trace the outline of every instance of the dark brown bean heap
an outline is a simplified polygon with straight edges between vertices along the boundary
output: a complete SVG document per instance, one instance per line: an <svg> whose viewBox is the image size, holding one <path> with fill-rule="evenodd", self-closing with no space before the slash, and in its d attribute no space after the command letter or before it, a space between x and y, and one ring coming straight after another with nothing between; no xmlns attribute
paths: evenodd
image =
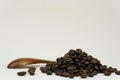
<svg viewBox="0 0 120 80"><path fill-rule="evenodd" d="M26 72L24 71L20 71L22 72L18 72L17 75L21 76L25 76L26 74Z"/></svg>
<svg viewBox="0 0 120 80"><path fill-rule="evenodd" d="M75 49L77 50L70 50L66 55L65 53L64 57L61 57L56 59L56 63L48 64L44 67L42 67L40 68L41 72L46 73L46 74L51 75L53 73L55 73L57 75L67 77L72 78L76 76L80 76L82 78L92 77L98 74L98 73L102 73L106 76L110 76L111 74L111 73L115 72L118 75L120 75L120 71L116 71L118 70L115 68L105 66L107 65L102 65L100 61L99 60L84 52L80 49Z"/></svg>

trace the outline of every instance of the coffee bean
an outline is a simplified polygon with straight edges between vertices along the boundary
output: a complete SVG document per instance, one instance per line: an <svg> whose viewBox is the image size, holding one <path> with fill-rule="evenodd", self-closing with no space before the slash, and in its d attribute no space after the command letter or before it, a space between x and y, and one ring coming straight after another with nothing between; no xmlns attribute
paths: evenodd
<svg viewBox="0 0 120 80"><path fill-rule="evenodd" d="M120 75L120 71L118 71L114 72L118 75Z"/></svg>
<svg viewBox="0 0 120 80"><path fill-rule="evenodd" d="M63 71L62 76L67 77L71 76L70 75L68 72L64 72Z"/></svg>
<svg viewBox="0 0 120 80"><path fill-rule="evenodd" d="M45 67L40 67L41 72L46 73L47 72L47 68Z"/></svg>
<svg viewBox="0 0 120 80"><path fill-rule="evenodd" d="M85 62L85 64L90 64L90 62Z"/></svg>
<svg viewBox="0 0 120 80"><path fill-rule="evenodd" d="M107 69L105 72L104 70L104 75L106 76L110 76L111 75L111 71L110 73Z"/></svg>
<svg viewBox="0 0 120 80"><path fill-rule="evenodd" d="M35 75L35 72L36 68L35 67L32 67L28 68L28 73L31 75Z"/></svg>
<svg viewBox="0 0 120 80"><path fill-rule="evenodd" d="M19 76L25 76L26 74L26 72L25 71L22 71L17 73Z"/></svg>
<svg viewBox="0 0 120 80"><path fill-rule="evenodd" d="M76 69L77 66L73 65L71 65L67 67L67 70L72 70Z"/></svg>
<svg viewBox="0 0 120 80"><path fill-rule="evenodd" d="M88 72L88 76L91 77L92 77L97 74L99 73L96 71L92 71L94 72Z"/></svg>
<svg viewBox="0 0 120 80"><path fill-rule="evenodd" d="M115 72L119 71L115 68L113 68L113 71Z"/></svg>
<svg viewBox="0 0 120 80"><path fill-rule="evenodd" d="M89 75L85 73L84 73L80 73L80 77L83 78L85 78Z"/></svg>
<svg viewBox="0 0 120 80"><path fill-rule="evenodd" d="M90 55L88 55L87 58L89 61L92 60L92 56Z"/></svg>
<svg viewBox="0 0 120 80"><path fill-rule="evenodd" d="M62 71L61 70L57 70L53 72L57 75L62 75Z"/></svg>
<svg viewBox="0 0 120 80"><path fill-rule="evenodd" d="M76 53L82 53L82 50L80 49L76 49Z"/></svg>
<svg viewBox="0 0 120 80"><path fill-rule="evenodd" d="M114 72L114 68L110 67L109 66L108 71L110 71L112 74Z"/></svg>
<svg viewBox="0 0 120 80"><path fill-rule="evenodd" d="M96 59L92 59L94 60L90 60L92 61L90 62L94 64L98 62L97 61Z"/></svg>
<svg viewBox="0 0 120 80"><path fill-rule="evenodd" d="M30 75L34 75L35 74L35 70L28 70L28 72Z"/></svg>

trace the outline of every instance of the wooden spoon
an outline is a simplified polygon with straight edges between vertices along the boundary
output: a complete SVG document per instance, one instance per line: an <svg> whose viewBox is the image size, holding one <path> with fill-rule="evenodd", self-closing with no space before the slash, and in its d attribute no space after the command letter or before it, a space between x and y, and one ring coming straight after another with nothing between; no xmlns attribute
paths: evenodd
<svg viewBox="0 0 120 80"><path fill-rule="evenodd" d="M8 64L7 68L11 68L15 69L16 68L24 68L29 67L27 65L41 63L55 63L55 61L45 60L32 58L19 58L14 60Z"/></svg>

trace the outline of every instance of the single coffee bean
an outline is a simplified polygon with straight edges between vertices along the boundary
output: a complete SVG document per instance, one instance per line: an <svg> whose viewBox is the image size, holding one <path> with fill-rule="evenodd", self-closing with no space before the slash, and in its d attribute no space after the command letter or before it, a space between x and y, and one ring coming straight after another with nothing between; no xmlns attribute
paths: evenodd
<svg viewBox="0 0 120 80"><path fill-rule="evenodd" d="M95 75L92 73L88 73L89 78L90 77L93 77Z"/></svg>
<svg viewBox="0 0 120 80"><path fill-rule="evenodd" d="M115 68L113 68L113 71L115 72L119 71Z"/></svg>
<svg viewBox="0 0 120 80"><path fill-rule="evenodd" d="M112 74L114 72L114 68L110 67L109 66L108 71L110 71Z"/></svg>
<svg viewBox="0 0 120 80"><path fill-rule="evenodd" d="M62 75L65 77L69 77L71 75L67 72L63 72Z"/></svg>
<svg viewBox="0 0 120 80"><path fill-rule="evenodd" d="M36 68L35 67L32 67L28 68L28 73L31 75L35 75L35 72Z"/></svg>
<svg viewBox="0 0 120 80"><path fill-rule="evenodd" d="M61 70L57 70L53 72L57 75L61 75L62 73L62 71Z"/></svg>
<svg viewBox="0 0 120 80"><path fill-rule="evenodd" d="M92 59L94 60L90 60L92 61L90 62L94 64L98 62L97 61L96 59Z"/></svg>
<svg viewBox="0 0 120 80"><path fill-rule="evenodd" d="M82 53L82 50L80 49L76 49L77 54L78 53Z"/></svg>
<svg viewBox="0 0 120 80"><path fill-rule="evenodd" d="M80 77L83 78L87 78L87 74L82 74L84 73L80 74Z"/></svg>
<svg viewBox="0 0 120 80"><path fill-rule="evenodd" d="M81 78L86 78L88 75L87 70L81 70L80 73Z"/></svg>
<svg viewBox="0 0 120 80"><path fill-rule="evenodd" d="M71 65L67 67L67 70L72 70L76 69L77 66L73 65Z"/></svg>
<svg viewBox="0 0 120 80"><path fill-rule="evenodd" d="M25 76L26 74L26 72L25 71L22 71L17 73L19 76Z"/></svg>
<svg viewBox="0 0 120 80"><path fill-rule="evenodd" d="M120 75L120 71L116 71L115 74Z"/></svg>
<svg viewBox="0 0 120 80"><path fill-rule="evenodd" d="M28 70L28 72L30 75L34 75L35 73L35 71L33 70Z"/></svg>
<svg viewBox="0 0 120 80"><path fill-rule="evenodd" d="M111 71L110 73L107 69L105 72L104 70L104 75L106 76L110 76L111 75Z"/></svg>
<svg viewBox="0 0 120 80"><path fill-rule="evenodd" d="M85 64L90 64L90 62L86 61Z"/></svg>
<svg viewBox="0 0 120 80"><path fill-rule="evenodd" d="M41 72L46 73L47 72L47 68L45 67L40 67Z"/></svg>

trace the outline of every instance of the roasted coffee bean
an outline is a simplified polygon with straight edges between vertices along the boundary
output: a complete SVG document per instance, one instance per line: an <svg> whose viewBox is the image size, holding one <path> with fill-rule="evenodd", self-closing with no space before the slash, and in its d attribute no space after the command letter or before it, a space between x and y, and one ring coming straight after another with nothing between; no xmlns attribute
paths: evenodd
<svg viewBox="0 0 120 80"><path fill-rule="evenodd" d="M78 73L79 71L80 70L76 69L72 71L74 73Z"/></svg>
<svg viewBox="0 0 120 80"><path fill-rule="evenodd" d="M67 67L67 70L73 70L77 68L77 66L73 65L71 65Z"/></svg>
<svg viewBox="0 0 120 80"><path fill-rule="evenodd" d="M35 67L31 67L28 69L28 73L31 75L34 75L35 73L36 68Z"/></svg>
<svg viewBox="0 0 120 80"><path fill-rule="evenodd" d="M57 58L56 60L57 62L61 61L61 58Z"/></svg>
<svg viewBox="0 0 120 80"><path fill-rule="evenodd" d="M85 64L89 64L91 63L86 61Z"/></svg>
<svg viewBox="0 0 120 80"><path fill-rule="evenodd" d="M92 56L90 55L88 55L87 58L89 61L92 60Z"/></svg>
<svg viewBox="0 0 120 80"><path fill-rule="evenodd" d="M70 73L66 72L62 72L62 76L67 77L71 76L70 75Z"/></svg>
<svg viewBox="0 0 120 80"><path fill-rule="evenodd" d="M35 74L35 70L28 70L28 72L30 75L34 75Z"/></svg>
<svg viewBox="0 0 120 80"><path fill-rule="evenodd" d="M113 71L115 72L119 71L115 68L113 68Z"/></svg>
<svg viewBox="0 0 120 80"><path fill-rule="evenodd" d="M94 72L88 72L88 76L91 77L92 77L97 74L99 73L96 71L92 71Z"/></svg>
<svg viewBox="0 0 120 80"><path fill-rule="evenodd" d="M90 60L92 61L90 62L94 64L98 62L97 61L96 59L92 59L94 60Z"/></svg>
<svg viewBox="0 0 120 80"><path fill-rule="evenodd" d="M88 73L89 78L90 77L93 77L95 75L92 73Z"/></svg>
<svg viewBox="0 0 120 80"><path fill-rule="evenodd" d="M87 70L81 70L80 73L81 78L86 78L88 75Z"/></svg>
<svg viewBox="0 0 120 80"><path fill-rule="evenodd" d="M99 73L97 71L93 71L92 74L95 75Z"/></svg>
<svg viewBox="0 0 120 80"><path fill-rule="evenodd" d="M110 71L112 74L114 72L114 68L110 67L109 66L108 71Z"/></svg>
<svg viewBox="0 0 120 80"><path fill-rule="evenodd" d="M78 53L82 53L82 50L80 49L76 49L77 54Z"/></svg>
<svg viewBox="0 0 120 80"><path fill-rule="evenodd" d="M104 73L105 76L110 76L111 74L111 72L107 70L105 70Z"/></svg>
<svg viewBox="0 0 120 80"><path fill-rule="evenodd" d="M47 72L47 68L45 67L40 67L41 72L46 73Z"/></svg>
<svg viewBox="0 0 120 80"><path fill-rule="evenodd" d="M80 73L80 77L83 78L85 78L89 75L85 73L84 73Z"/></svg>
<svg viewBox="0 0 120 80"><path fill-rule="evenodd" d="M20 71L22 72L18 72L17 75L21 76L25 76L26 74L26 72L24 71Z"/></svg>
<svg viewBox="0 0 120 80"><path fill-rule="evenodd" d="M116 71L115 74L120 75L120 71Z"/></svg>
<svg viewBox="0 0 120 80"><path fill-rule="evenodd" d="M62 71L61 70L57 70L53 72L57 75L61 75L62 73Z"/></svg>

